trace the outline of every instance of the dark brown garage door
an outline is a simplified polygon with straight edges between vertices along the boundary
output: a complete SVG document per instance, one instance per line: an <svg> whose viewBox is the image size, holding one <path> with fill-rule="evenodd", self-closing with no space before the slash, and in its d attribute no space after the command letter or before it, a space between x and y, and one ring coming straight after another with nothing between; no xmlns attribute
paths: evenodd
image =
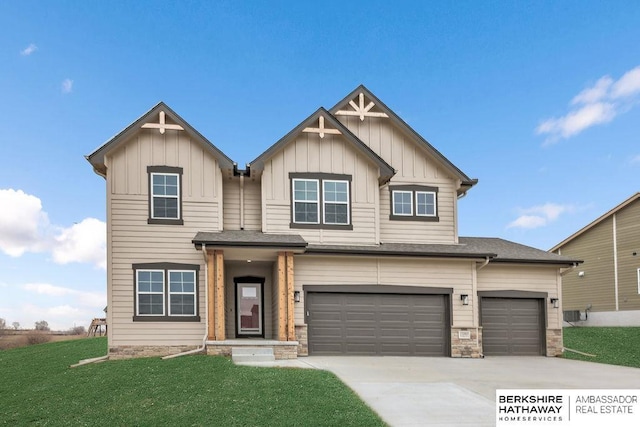
<svg viewBox="0 0 640 427"><path fill-rule="evenodd" d="M544 318L542 312L540 299L500 298L481 298L481 314L483 331L482 336L484 355L543 355L544 347L543 342Z"/></svg>
<svg viewBox="0 0 640 427"><path fill-rule="evenodd" d="M385 294L312 292L307 294L307 312L309 351L315 355L374 355L445 356L449 354L449 334L447 308L447 295Z"/></svg>

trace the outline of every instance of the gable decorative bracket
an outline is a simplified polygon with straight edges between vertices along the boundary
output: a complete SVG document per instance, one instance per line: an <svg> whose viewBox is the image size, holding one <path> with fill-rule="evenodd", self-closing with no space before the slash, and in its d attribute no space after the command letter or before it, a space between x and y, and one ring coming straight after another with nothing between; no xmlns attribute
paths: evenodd
<svg viewBox="0 0 640 427"><path fill-rule="evenodd" d="M176 124L167 124L166 121L165 112L161 110L159 113L159 123L146 123L141 126L141 128L150 128L159 129L160 134L164 134L166 129L177 130L183 131L185 129L181 126Z"/></svg>
<svg viewBox="0 0 640 427"><path fill-rule="evenodd" d="M306 127L308 128L303 129L303 132L312 133L318 133L321 139L324 138L325 134L342 134L338 129L329 128L325 128L325 121L324 116L321 115L319 118L319 124L318 128Z"/></svg>
<svg viewBox="0 0 640 427"><path fill-rule="evenodd" d="M359 116L360 120L363 121L365 117L379 117L388 118L387 114L383 112L375 112L369 111L375 106L375 102L370 102L365 107L364 102L364 93L360 92L358 96L359 105L354 102L354 100L349 101L349 105L354 109L352 110L340 110L336 111L335 115L355 116Z"/></svg>

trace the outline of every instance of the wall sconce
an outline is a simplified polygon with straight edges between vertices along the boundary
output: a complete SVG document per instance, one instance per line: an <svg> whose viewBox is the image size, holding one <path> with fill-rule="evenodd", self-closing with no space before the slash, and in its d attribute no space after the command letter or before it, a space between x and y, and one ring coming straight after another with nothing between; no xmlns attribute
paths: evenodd
<svg viewBox="0 0 640 427"><path fill-rule="evenodd" d="M583 271L579 271L578 273L578 277L582 277L581 278L585 276L585 272Z"/></svg>
<svg viewBox="0 0 640 427"><path fill-rule="evenodd" d="M550 298L550 303L552 304L553 308L559 308L559 299L557 298Z"/></svg>
<svg viewBox="0 0 640 427"><path fill-rule="evenodd" d="M461 300L463 305L469 305L469 296L466 294L462 294L460 297Z"/></svg>
<svg viewBox="0 0 640 427"><path fill-rule="evenodd" d="M301 298L300 291L294 291L294 302L300 302Z"/></svg>

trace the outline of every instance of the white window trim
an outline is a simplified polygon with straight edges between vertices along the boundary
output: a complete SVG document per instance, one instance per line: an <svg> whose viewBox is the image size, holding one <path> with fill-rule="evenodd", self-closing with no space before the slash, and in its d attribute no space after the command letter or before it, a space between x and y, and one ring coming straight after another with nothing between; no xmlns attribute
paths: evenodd
<svg viewBox="0 0 640 427"><path fill-rule="evenodd" d="M414 210L414 202L413 197L414 199L413 191L405 190L393 190L392 193L392 199L393 215L396 216L406 216L408 217L413 216ZM395 196L400 193L409 194L410 194L411 209L411 213L397 213L396 210Z"/></svg>
<svg viewBox="0 0 640 427"><path fill-rule="evenodd" d="M136 271L136 316L165 316L165 305L166 307L165 292L166 287L165 278L165 270L155 269L141 269ZM139 302L139 295L157 295L161 293L157 292L141 292L139 288L139 274L142 272L158 272L162 273L162 292L161 292L163 300L162 303L162 314L141 314L139 311L140 307Z"/></svg>
<svg viewBox="0 0 640 427"><path fill-rule="evenodd" d="M349 210L350 202L350 190L349 181L343 180L334 180L328 179L326 180L322 180L322 188L323 210L323 224L332 225L350 225L350 208ZM325 194L325 184L330 182L337 183L342 183L346 184L347 192L347 202L335 201L327 202ZM338 222L328 222L326 219L326 204L335 204L346 205L347 209L346 210L347 215L346 222L342 223Z"/></svg>
<svg viewBox="0 0 640 427"><path fill-rule="evenodd" d="M196 271L192 270L167 270L167 282L168 302L167 307L168 305L169 316L178 317L184 316L191 317L196 316L197 311L196 306L197 302L196 293ZM172 272L179 273L191 273L193 276L193 280L194 288L193 292L171 292L171 285L170 276ZM173 314L171 311L171 295L192 295L194 300L193 314Z"/></svg>
<svg viewBox="0 0 640 427"><path fill-rule="evenodd" d="M180 210L181 206L180 199L181 192L180 179L180 174L175 173L171 173L151 172L151 184L150 188L151 194L151 219L170 220L178 220L181 218L181 214ZM154 176L175 176L177 181L177 195L155 195L153 192L153 180ZM175 198L177 201L177 217L157 217L155 214L155 210L153 201L155 197L164 198Z"/></svg>
<svg viewBox="0 0 640 427"><path fill-rule="evenodd" d="M437 200L436 193L432 191L415 191L415 215L417 216L430 217L436 217L437 215ZM418 195L421 194L431 194L433 197L434 214L422 214L418 213Z"/></svg>
<svg viewBox="0 0 640 427"><path fill-rule="evenodd" d="M293 192L293 196L292 215L293 223L298 224L320 224L320 192L322 191L320 188L320 180L316 179L292 178ZM296 211L295 209L296 203L313 203L314 201L308 200L297 200L295 197L295 183L299 181L302 182L307 182L314 181L317 185L317 197L315 201L316 207L316 213L318 221L314 222L302 221L297 221L295 215Z"/></svg>

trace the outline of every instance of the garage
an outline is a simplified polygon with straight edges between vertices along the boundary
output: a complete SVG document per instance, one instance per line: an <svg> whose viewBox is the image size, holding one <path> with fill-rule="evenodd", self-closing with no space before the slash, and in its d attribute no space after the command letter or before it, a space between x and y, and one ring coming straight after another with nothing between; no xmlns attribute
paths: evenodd
<svg viewBox="0 0 640 427"><path fill-rule="evenodd" d="M544 355L544 334L545 316L543 310L544 299L535 298L481 297L481 315L483 351L485 356L515 355L519 356Z"/></svg>
<svg viewBox="0 0 640 427"><path fill-rule="evenodd" d="M446 356L450 354L449 309L449 301L450 289L409 287L405 286L353 286L336 288L327 286L305 286L306 315L308 330L309 352L313 355L375 355L398 356Z"/></svg>

